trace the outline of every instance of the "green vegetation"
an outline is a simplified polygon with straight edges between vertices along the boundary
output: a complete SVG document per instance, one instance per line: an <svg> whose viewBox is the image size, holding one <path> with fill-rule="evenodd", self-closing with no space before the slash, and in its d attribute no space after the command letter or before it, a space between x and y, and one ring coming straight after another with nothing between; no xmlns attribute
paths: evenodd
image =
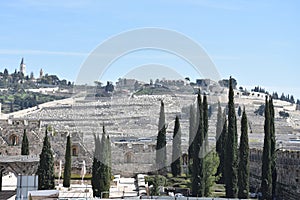
<svg viewBox="0 0 300 200"><path fill-rule="evenodd" d="M218 154L214 151L211 151L205 156L204 161L204 177L203 175L204 181L204 186L205 184L204 191L204 196L206 197L211 195L212 193L212 189L215 184L216 181L218 181L219 177L220 176L216 176L216 173L220 162Z"/></svg>
<svg viewBox="0 0 300 200"><path fill-rule="evenodd" d="M204 173L204 168L203 161L204 157L203 152L204 134L203 119L203 107L201 98L200 91L198 92L197 101L197 119L196 117L197 125L197 131L196 135L194 139L193 148L194 154L193 152L192 165L192 174L191 178L192 186L192 195L202 197L204 194L204 177L203 179ZM201 148L202 146L202 150L201 152Z"/></svg>
<svg viewBox="0 0 300 200"><path fill-rule="evenodd" d="M53 155L50 142L48 136L47 129L44 138L42 151L40 155L40 159L39 166L37 171L38 179L38 189L41 190L45 190L54 189L55 185L54 180L55 180L54 171L54 162Z"/></svg>
<svg viewBox="0 0 300 200"><path fill-rule="evenodd" d="M110 141L109 136L106 135L105 127L103 125L103 132L101 140L101 142L99 136L95 137L95 150L93 163L92 170L92 185L93 193L94 197L101 197L102 192L109 192L110 185L111 179L111 145ZM102 197L104 198L108 198L109 197L109 193L103 193Z"/></svg>
<svg viewBox="0 0 300 200"><path fill-rule="evenodd" d="M63 180L63 187L70 187L71 171L71 162L72 164L71 157L71 142L70 135L68 135L67 138L66 148L65 157L64 173Z"/></svg>
<svg viewBox="0 0 300 200"><path fill-rule="evenodd" d="M276 196L276 188L277 178L276 161L277 156L276 153L276 144L275 127L275 113L274 109L273 100L271 97L269 100L270 119L270 126L271 144L271 159L272 165L271 163L272 179L272 198L274 199Z"/></svg>
<svg viewBox="0 0 300 200"><path fill-rule="evenodd" d="M237 185L238 180L237 173L238 164L237 145L237 133L236 118L234 100L234 93L232 83L232 79L230 76L229 83L229 92L228 113L228 132L225 145L226 152L225 155L225 179L226 197L229 198L236 198L238 190Z"/></svg>
<svg viewBox="0 0 300 200"><path fill-rule="evenodd" d="M24 129L24 132L22 142L21 151L21 155L29 155L29 143L26 133L26 129Z"/></svg>
<svg viewBox="0 0 300 200"><path fill-rule="evenodd" d="M224 141L227 130L227 122L225 126L224 127L225 121L225 120L223 116L222 109L219 101L218 104L218 111L217 115L216 134L216 151L219 157L220 161L220 163L218 167L216 175L220 177L219 182L224 184L224 155L225 157L224 150L225 145Z"/></svg>
<svg viewBox="0 0 300 200"><path fill-rule="evenodd" d="M249 157L249 152L248 133L248 129L247 116L244 108L242 116L241 125L241 134L240 138L239 155L239 159L238 178L238 198L243 199L248 199L249 195L249 162L250 164Z"/></svg>
<svg viewBox="0 0 300 200"><path fill-rule="evenodd" d="M160 114L159 118L158 131L157 141L156 148L156 166L158 170L159 174L164 175L166 172L166 163L167 159L166 148L166 129L167 129L165 120L165 116L164 105L163 101L161 101Z"/></svg>
<svg viewBox="0 0 300 200"><path fill-rule="evenodd" d="M272 166L271 147L271 124L270 109L268 99L266 96L265 109L265 115L264 134L265 132L264 138L264 142L262 160L262 170L261 183L262 195L263 199L268 199L266 200L272 199Z"/></svg>
<svg viewBox="0 0 300 200"><path fill-rule="evenodd" d="M178 116L176 116L175 121L174 132L173 136L172 153L172 159L171 170L174 177L176 177L180 175L181 173L181 165L182 167L181 157L182 153L181 148L181 131L180 124Z"/></svg>

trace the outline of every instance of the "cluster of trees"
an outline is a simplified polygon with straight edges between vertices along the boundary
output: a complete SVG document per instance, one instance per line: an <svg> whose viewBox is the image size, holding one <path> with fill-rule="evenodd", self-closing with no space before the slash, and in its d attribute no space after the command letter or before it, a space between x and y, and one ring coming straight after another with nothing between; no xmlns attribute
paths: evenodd
<svg viewBox="0 0 300 200"><path fill-rule="evenodd" d="M111 172L111 144L109 136L106 133L104 125L103 127L103 132L101 140L100 139L99 135L95 136L94 135L95 143L95 149L92 168L92 178L91 183L92 181L93 196L96 197L101 197L107 198L109 197L109 193L111 178L112 177Z"/></svg>
<svg viewBox="0 0 300 200"><path fill-rule="evenodd" d="M254 89L250 90L253 92L257 92L262 93L269 94L268 91L267 91L263 88L262 88L259 86L255 86Z"/></svg>
<svg viewBox="0 0 300 200"><path fill-rule="evenodd" d="M50 75L46 74L42 77L35 80L33 72L32 72L28 75L25 76L22 72L15 70L13 73L9 74L8 70L5 68L3 72L0 72L0 88L5 88L16 87L22 84L23 88L36 88L40 85L56 85L64 87L71 87L72 83L71 82L64 79L60 80L57 76L58 75Z"/></svg>
<svg viewBox="0 0 300 200"><path fill-rule="evenodd" d="M275 92L272 94L272 98L274 99L278 99L284 101L290 102L291 103L295 103L295 100L293 95L288 95L290 94L285 95L283 92L282 94L279 98L279 96L277 92ZM297 103L299 101L298 99Z"/></svg>
<svg viewBox="0 0 300 200"><path fill-rule="evenodd" d="M249 155L248 132L248 124L245 109L243 111L241 122L241 135L239 148L237 148L237 121L234 108L233 88L230 83L229 88L228 117L226 119L226 111L222 112L222 109L219 103L218 109L216 133L216 149L221 161L217 171L217 175L221 176L219 182L225 184L226 193L226 197L231 198L248 198L249 190ZM276 172L275 137L274 112L273 100L266 97L266 103L262 108L264 109L265 121L264 129L265 135L262 161L262 165L261 188L263 199L271 199L275 197L276 183Z"/></svg>

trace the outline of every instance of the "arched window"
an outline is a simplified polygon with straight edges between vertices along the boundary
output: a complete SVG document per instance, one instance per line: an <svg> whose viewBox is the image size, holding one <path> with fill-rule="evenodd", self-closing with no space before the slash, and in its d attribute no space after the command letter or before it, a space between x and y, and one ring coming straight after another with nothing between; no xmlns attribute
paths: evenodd
<svg viewBox="0 0 300 200"><path fill-rule="evenodd" d="M133 153L131 152L127 152L125 155L125 163L132 163L133 161Z"/></svg>
<svg viewBox="0 0 300 200"><path fill-rule="evenodd" d="M72 148L72 156L78 156L78 151L79 153L78 149L78 146L77 145L73 145Z"/></svg>
<svg viewBox="0 0 300 200"><path fill-rule="evenodd" d="M9 138L9 140L10 144L14 146L18 145L18 137L14 134L12 134Z"/></svg>

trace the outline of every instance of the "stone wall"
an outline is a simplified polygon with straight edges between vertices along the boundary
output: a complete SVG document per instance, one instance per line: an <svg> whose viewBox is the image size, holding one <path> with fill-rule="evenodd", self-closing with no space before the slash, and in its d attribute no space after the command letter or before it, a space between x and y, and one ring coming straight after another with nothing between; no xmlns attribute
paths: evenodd
<svg viewBox="0 0 300 200"><path fill-rule="evenodd" d="M276 165L277 171L277 190L278 197L286 197L283 199L293 199L297 200L300 199L300 167L299 169L300 163L300 151L278 150L277 157ZM260 189L261 180L260 182L261 177L262 155L262 149L250 149L250 179L251 187L256 190Z"/></svg>

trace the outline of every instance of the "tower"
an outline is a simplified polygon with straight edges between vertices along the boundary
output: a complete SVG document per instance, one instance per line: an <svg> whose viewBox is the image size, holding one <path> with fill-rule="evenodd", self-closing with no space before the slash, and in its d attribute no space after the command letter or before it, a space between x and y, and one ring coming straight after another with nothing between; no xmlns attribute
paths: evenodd
<svg viewBox="0 0 300 200"><path fill-rule="evenodd" d="M40 80L43 76L43 71L41 67L40 72Z"/></svg>
<svg viewBox="0 0 300 200"><path fill-rule="evenodd" d="M26 75L26 66L24 62L24 58L22 58L20 65L20 72L22 72L25 77Z"/></svg>

